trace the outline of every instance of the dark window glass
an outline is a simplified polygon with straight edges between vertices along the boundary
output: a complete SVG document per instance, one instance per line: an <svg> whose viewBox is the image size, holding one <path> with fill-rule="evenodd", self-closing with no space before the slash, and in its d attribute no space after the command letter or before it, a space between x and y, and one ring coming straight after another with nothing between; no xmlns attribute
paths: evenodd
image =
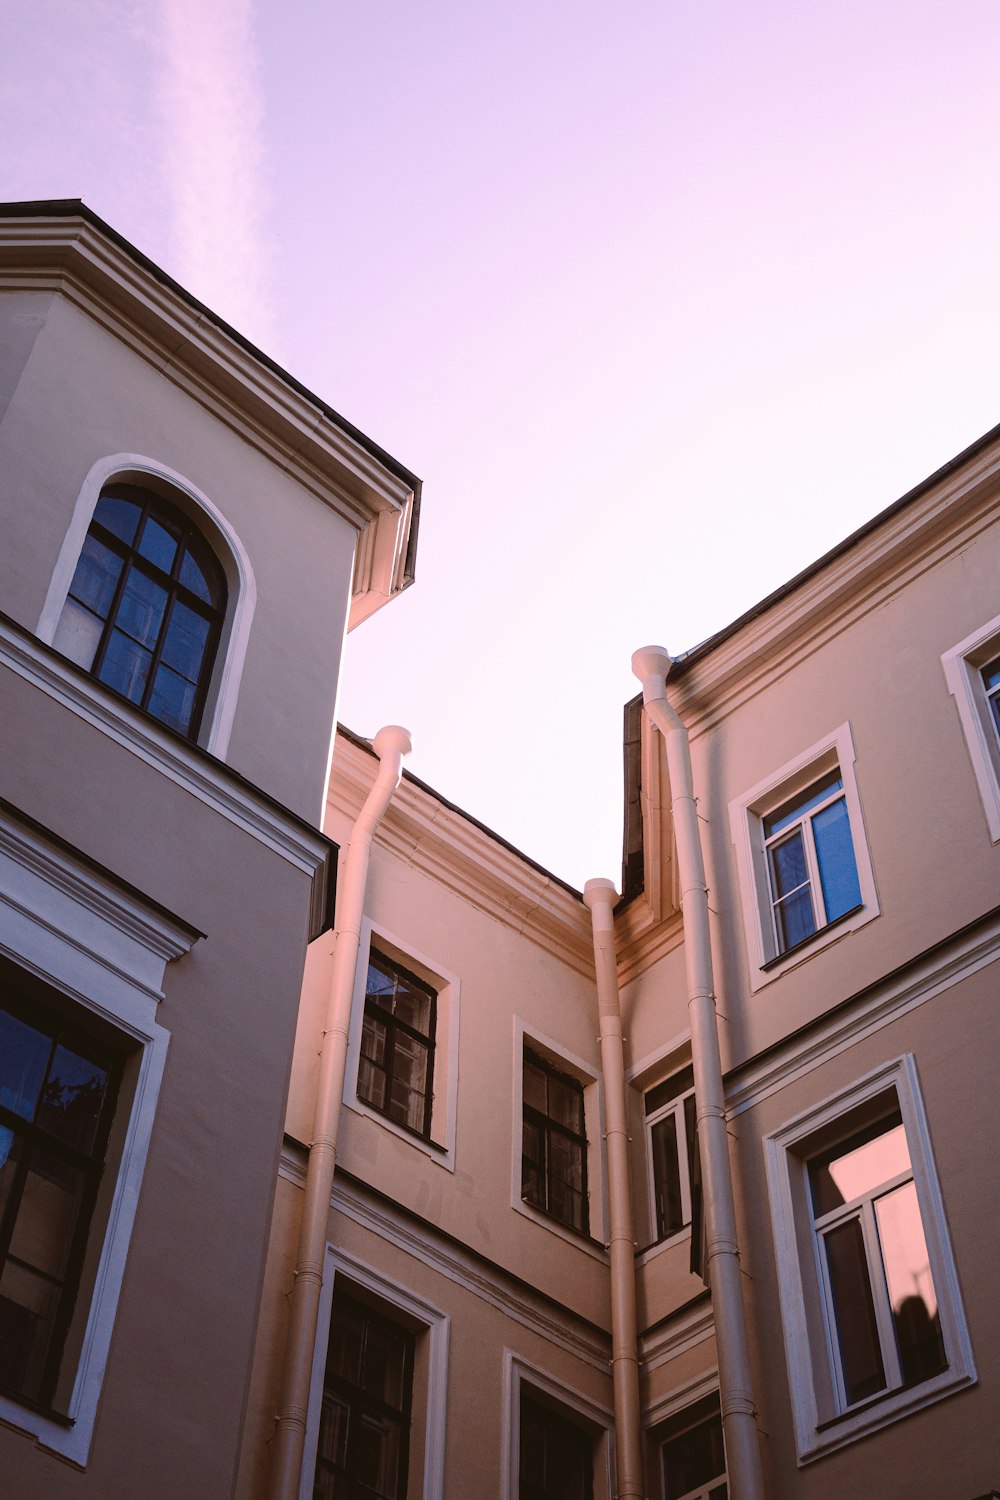
<svg viewBox="0 0 1000 1500"><path fill-rule="evenodd" d="M522 1391L520 1409L519 1500L592 1500L593 1446L591 1435L562 1414L534 1399Z"/></svg>
<svg viewBox="0 0 1000 1500"><path fill-rule="evenodd" d="M0 1388L44 1403L52 1401L62 1348L77 1289L114 1106L117 1067L113 1058L81 1035L11 993L0 1000Z"/></svg>
<svg viewBox="0 0 1000 1500"><path fill-rule="evenodd" d="M428 1139L431 1131L433 1069L436 1022L436 995L431 987L383 955L370 952L357 1090L358 1097L406 1128Z"/></svg>
<svg viewBox="0 0 1000 1500"><path fill-rule="evenodd" d="M662 1443L661 1454L665 1500L727 1500L726 1468L721 1417L715 1414Z"/></svg>
<svg viewBox="0 0 1000 1500"><path fill-rule="evenodd" d="M674 1235L691 1221L690 1199L695 1143L695 1102L693 1092L693 1068L686 1067L646 1093L644 1102L649 1134L656 1221L655 1231L658 1240Z"/></svg>
<svg viewBox="0 0 1000 1500"><path fill-rule="evenodd" d="M57 648L116 692L190 739L197 735L226 603L227 591L221 569L200 534L179 509L161 497L134 485L114 485L99 501L70 589L55 640Z"/></svg>
<svg viewBox="0 0 1000 1500"><path fill-rule="evenodd" d="M324 1386L313 1500L374 1500L402 1500L405 1495L410 1422L414 1336L340 1290L335 1294Z"/></svg>
<svg viewBox="0 0 1000 1500"><path fill-rule="evenodd" d="M998 734L1000 734L1000 659L999 657L981 669L983 682L989 704Z"/></svg>
<svg viewBox="0 0 1000 1500"><path fill-rule="evenodd" d="M583 1088L577 1080L563 1073L538 1055L526 1049L523 1061L522 1197L562 1222L585 1233L589 1230Z"/></svg>

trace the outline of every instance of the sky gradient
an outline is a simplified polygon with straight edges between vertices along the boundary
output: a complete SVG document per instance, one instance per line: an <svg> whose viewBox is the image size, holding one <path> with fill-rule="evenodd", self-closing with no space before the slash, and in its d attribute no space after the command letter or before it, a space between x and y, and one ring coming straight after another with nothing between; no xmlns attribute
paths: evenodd
<svg viewBox="0 0 1000 1500"><path fill-rule="evenodd" d="M734 618L1000 420L997 343L1000 318L1000 8L991 0L926 3L587 3L370 0L351 6L326 0L38 0L0 10L0 197L77 196L425 481L417 584L349 637L338 712L359 733L400 721L414 732L413 771L573 884L621 870L621 704L634 693L630 652L654 640L680 653Z"/></svg>

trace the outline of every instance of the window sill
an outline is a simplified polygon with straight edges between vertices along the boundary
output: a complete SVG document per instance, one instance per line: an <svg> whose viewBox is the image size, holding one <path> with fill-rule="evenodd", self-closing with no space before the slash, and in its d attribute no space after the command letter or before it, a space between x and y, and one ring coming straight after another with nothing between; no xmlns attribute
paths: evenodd
<svg viewBox="0 0 1000 1500"><path fill-rule="evenodd" d="M948 1369L933 1379L873 1397L836 1416L817 1423L814 1429L815 1439L799 1456L800 1466L820 1458L833 1451L976 1383L974 1370Z"/></svg>
<svg viewBox="0 0 1000 1500"><path fill-rule="evenodd" d="M391 1118L352 1093L344 1102L346 1106L361 1117L369 1119L401 1141L426 1154L433 1162L449 1171L454 1172L454 1150Z"/></svg>
<svg viewBox="0 0 1000 1500"><path fill-rule="evenodd" d="M863 903L859 903L830 922L768 960L761 965L761 972L768 973L791 957L800 955L811 946L836 929L846 924L864 910Z"/></svg>
<svg viewBox="0 0 1000 1500"><path fill-rule="evenodd" d="M689 1223L674 1233L649 1243L636 1251L636 1265L644 1265L662 1252L675 1247L689 1243L691 1236L691 1224Z"/></svg>
<svg viewBox="0 0 1000 1500"><path fill-rule="evenodd" d="M601 1241L594 1238L589 1232L580 1230L535 1205L525 1198L521 1198L513 1205L515 1209L529 1219L562 1238L575 1247L582 1249L603 1261L607 1260L608 1253L607 1246Z"/></svg>
<svg viewBox="0 0 1000 1500"><path fill-rule="evenodd" d="M31 1398L0 1384L0 1398L5 1406L9 1404L15 1407L22 1407L29 1412L66 1429L72 1429L76 1419L51 1407L45 1403Z"/></svg>

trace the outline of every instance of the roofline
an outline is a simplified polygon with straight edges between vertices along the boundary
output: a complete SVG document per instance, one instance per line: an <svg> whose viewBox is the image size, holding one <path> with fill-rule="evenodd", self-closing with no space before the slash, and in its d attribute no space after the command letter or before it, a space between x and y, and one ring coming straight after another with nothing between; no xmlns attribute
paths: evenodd
<svg viewBox="0 0 1000 1500"><path fill-rule="evenodd" d="M404 780L418 788L449 811L457 815L538 873L558 886L581 904L584 898L581 891L534 859L481 821L453 802L423 780L404 768L402 774ZM377 759L376 753L370 740L338 721L337 732L350 743Z"/></svg>

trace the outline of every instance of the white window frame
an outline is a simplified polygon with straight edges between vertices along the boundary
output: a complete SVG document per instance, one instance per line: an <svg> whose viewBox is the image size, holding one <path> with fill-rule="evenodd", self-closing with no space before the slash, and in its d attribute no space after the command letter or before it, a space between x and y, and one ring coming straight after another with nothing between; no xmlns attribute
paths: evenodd
<svg viewBox="0 0 1000 1500"><path fill-rule="evenodd" d="M759 989L847 933L852 932L879 915L878 898L855 772L855 749L850 724L845 723L728 804L731 834L735 850L751 989ZM836 769L841 776L862 903L856 910L818 928L809 938L784 952L780 952L772 912L772 891L764 833L764 820L791 799Z"/></svg>
<svg viewBox="0 0 1000 1500"><path fill-rule="evenodd" d="M100 495L114 481L135 483L167 494L189 513L213 551L226 577L228 596L197 743L223 760L228 750L256 602L256 581L250 558L240 538L215 504L184 476L153 459L135 453L120 453L99 459L89 470L74 506L72 517L63 541L36 630L37 638L49 645L53 644L77 565Z"/></svg>
<svg viewBox="0 0 1000 1500"><path fill-rule="evenodd" d="M74 1425L67 1427L0 1394L0 1420L34 1435L40 1445L81 1466L88 1458L170 1035L155 1019L167 963L190 950L195 936L37 832L0 811L0 953L81 1007L112 1025L137 1059L135 1082L121 1157L106 1169L115 1172L115 1185L106 1222L93 1224L91 1234L103 1233L103 1242L66 1414Z"/></svg>
<svg viewBox="0 0 1000 1500"><path fill-rule="evenodd" d="M689 1058L666 1073L654 1083L645 1085L642 1101L651 1233L657 1246L672 1244L691 1235L692 1209L692 1193L689 1154L694 1144L688 1142L684 1106L685 1099L694 1097L694 1085L663 1105L652 1114L645 1114L645 1096L692 1065ZM683 1223L680 1229L662 1237L657 1237L657 1213L653 1145L653 1127L672 1114L677 1118L678 1163Z"/></svg>
<svg viewBox="0 0 1000 1500"><path fill-rule="evenodd" d="M941 659L948 690L954 698L992 842L1000 842L1000 736L988 702L981 670L1000 655L1000 615L982 626L944 654Z"/></svg>
<svg viewBox="0 0 1000 1500"><path fill-rule="evenodd" d="M501 1472L501 1500L518 1500L520 1484L520 1417L522 1385L551 1399L556 1406L562 1408L569 1420L578 1420L580 1427L588 1431L593 1439L593 1500L612 1500L614 1493L614 1440L612 1412L568 1386L509 1348L505 1348L503 1354L503 1398L502 1421L504 1461Z"/></svg>
<svg viewBox="0 0 1000 1500"><path fill-rule="evenodd" d="M426 1339L426 1365L427 1377L423 1441L422 1500L444 1500L446 1434L450 1317L432 1304L340 1248L327 1243L311 1375L299 1495L301 1500L311 1500L315 1473L325 1373L336 1279L339 1274L376 1297L386 1308L390 1317L395 1310L401 1322L418 1329L418 1336Z"/></svg>
<svg viewBox="0 0 1000 1500"><path fill-rule="evenodd" d="M605 1260L608 1216L604 1154L605 1121L603 1087L597 1072L585 1062L549 1037L525 1023L521 1017L514 1016L514 1057L513 1074L511 1203L516 1211L585 1252ZM534 1206L521 1196L523 1113L523 1063L525 1049L537 1053L554 1067L577 1080L583 1088L585 1133L586 1137L589 1231L583 1234Z"/></svg>
<svg viewBox="0 0 1000 1500"><path fill-rule="evenodd" d="M799 1464L804 1464L938 1400L975 1381L976 1374L913 1057L908 1054L884 1064L851 1087L819 1103L763 1140L774 1235L776 1267L791 1404ZM890 1389L846 1409L842 1392L836 1335L827 1303L820 1237L815 1229L808 1188L808 1163L824 1133L829 1141L836 1124L864 1104L894 1091L903 1121L926 1241L948 1366L937 1375L912 1387Z"/></svg>
<svg viewBox="0 0 1000 1500"><path fill-rule="evenodd" d="M401 939L367 917L362 922L352 1006L343 1102L350 1109L373 1120L447 1170L454 1173L455 1165L461 983L458 977L431 958L405 945ZM357 1087L360 1063L369 958L372 947L428 984L437 993L430 1140L408 1130L359 1096Z"/></svg>

